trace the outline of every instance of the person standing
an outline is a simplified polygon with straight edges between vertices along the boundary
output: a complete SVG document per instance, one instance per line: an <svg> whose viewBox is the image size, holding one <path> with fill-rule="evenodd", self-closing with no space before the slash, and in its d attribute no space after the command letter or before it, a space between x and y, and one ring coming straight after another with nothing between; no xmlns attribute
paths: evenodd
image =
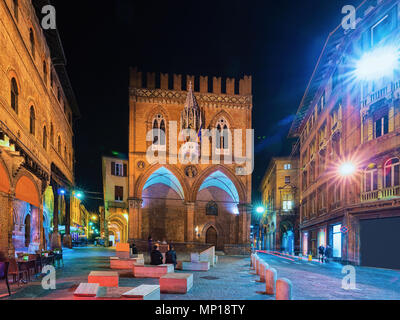
<svg viewBox="0 0 400 320"><path fill-rule="evenodd" d="M325 260L328 264L330 260L330 259L332 256L332 247L331 249L330 245L327 245L326 249L325 250Z"/></svg>
<svg viewBox="0 0 400 320"><path fill-rule="evenodd" d="M177 262L176 252L173 245L169 245L169 249L166 254L166 264L172 264L174 265L174 269L176 268Z"/></svg>
<svg viewBox="0 0 400 320"><path fill-rule="evenodd" d="M318 256L318 260L321 262L325 261L324 260L325 251L325 247L321 244L318 249L319 254Z"/></svg>
<svg viewBox="0 0 400 320"><path fill-rule="evenodd" d="M160 251L159 250L159 246L157 245L155 245L152 250L150 255L151 257L151 265L162 265L163 263L163 257Z"/></svg>

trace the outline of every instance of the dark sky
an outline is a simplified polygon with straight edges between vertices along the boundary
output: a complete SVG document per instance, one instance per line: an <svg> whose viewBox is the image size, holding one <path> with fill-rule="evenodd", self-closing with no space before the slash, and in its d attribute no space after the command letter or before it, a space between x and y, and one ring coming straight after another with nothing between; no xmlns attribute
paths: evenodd
<svg viewBox="0 0 400 320"><path fill-rule="evenodd" d="M91 191L102 192L101 155L112 150L128 153L128 92L129 66L137 66L144 71L230 77L240 78L245 74L253 75L253 93L254 97L253 122L256 138L256 169L253 175L253 201L259 200L258 187L271 156L284 156L290 153L291 143L286 139L290 126L324 43L329 33L341 22L343 5L357 5L360 0L300 0L259 1L243 0L159 1L145 0L75 1L53 0L57 13L57 23L68 62L67 67L82 115L75 127L76 161L76 182L79 187ZM90 206L99 206L93 202Z"/></svg>

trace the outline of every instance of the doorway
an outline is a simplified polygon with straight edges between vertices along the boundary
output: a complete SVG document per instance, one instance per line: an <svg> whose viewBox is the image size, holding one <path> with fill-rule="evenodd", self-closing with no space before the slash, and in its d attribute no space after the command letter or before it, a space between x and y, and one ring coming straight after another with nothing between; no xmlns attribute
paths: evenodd
<svg viewBox="0 0 400 320"><path fill-rule="evenodd" d="M218 241L217 233L216 229L213 227L211 227L207 230L206 235L206 243L208 244L215 245L213 246L217 247L217 239Z"/></svg>

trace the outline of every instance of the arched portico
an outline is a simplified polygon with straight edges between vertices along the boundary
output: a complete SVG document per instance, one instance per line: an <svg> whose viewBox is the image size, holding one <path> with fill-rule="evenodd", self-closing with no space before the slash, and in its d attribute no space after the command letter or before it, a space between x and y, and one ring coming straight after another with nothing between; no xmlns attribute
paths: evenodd
<svg viewBox="0 0 400 320"><path fill-rule="evenodd" d="M38 186L34 180L34 178L27 173L22 173L16 178L15 189L15 199L13 202L13 246L16 251L25 251L34 252L39 249L41 240L40 238L41 230L41 221L40 217L41 213L41 198Z"/></svg>

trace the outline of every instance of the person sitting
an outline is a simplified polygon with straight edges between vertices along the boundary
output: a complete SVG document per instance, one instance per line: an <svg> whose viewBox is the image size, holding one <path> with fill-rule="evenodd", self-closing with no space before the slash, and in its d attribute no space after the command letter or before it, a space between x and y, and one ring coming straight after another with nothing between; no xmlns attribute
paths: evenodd
<svg viewBox="0 0 400 320"><path fill-rule="evenodd" d="M138 253L138 251L136 246L134 242L131 242L130 245L131 255L137 255Z"/></svg>
<svg viewBox="0 0 400 320"><path fill-rule="evenodd" d="M163 263L163 257L160 251L159 252L159 247L160 246L156 245L153 248L152 252L151 250L151 265L162 265Z"/></svg>
<svg viewBox="0 0 400 320"><path fill-rule="evenodd" d="M173 245L169 245L169 249L166 254L166 264L173 264L174 266L174 268L176 268L177 262L176 252Z"/></svg>

